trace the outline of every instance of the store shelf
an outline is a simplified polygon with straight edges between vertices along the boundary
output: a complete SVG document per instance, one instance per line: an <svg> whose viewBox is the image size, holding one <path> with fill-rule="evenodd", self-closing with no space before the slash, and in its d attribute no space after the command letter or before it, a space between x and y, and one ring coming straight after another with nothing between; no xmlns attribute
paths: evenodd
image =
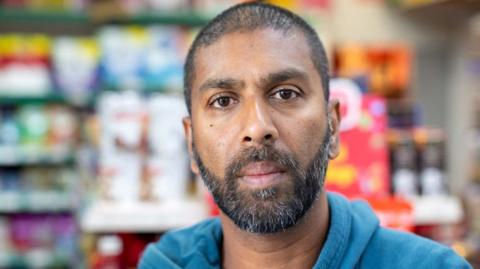
<svg viewBox="0 0 480 269"><path fill-rule="evenodd" d="M35 149L27 147L15 146L0 146L0 166L10 166L33 165L66 165L74 163L74 156L70 150L47 150Z"/></svg>
<svg viewBox="0 0 480 269"><path fill-rule="evenodd" d="M457 197L453 196L433 196L431 197L416 197L410 199L413 205L414 224L417 225L442 224L455 224L461 221L463 217L463 211L462 206L460 201Z"/></svg>
<svg viewBox="0 0 480 269"><path fill-rule="evenodd" d="M19 253L13 253L9 251L5 251L0 249L0 268L68 268L69 264L68 259L63 257L60 253L55 253L55 251L43 249L39 249L27 251L21 254Z"/></svg>
<svg viewBox="0 0 480 269"><path fill-rule="evenodd" d="M4 8L0 8L0 21L23 21L35 23L35 22L56 23L60 22L63 23L88 23L88 16L81 12L71 12L48 10L38 10L22 9Z"/></svg>
<svg viewBox="0 0 480 269"><path fill-rule="evenodd" d="M105 202L97 203L86 209L82 217L81 226L84 231L92 233L113 232L160 232L176 228L185 227L192 225L206 218L207 218L207 209L204 203L199 200L187 200L182 201L159 203L118 204Z"/></svg>
<svg viewBox="0 0 480 269"><path fill-rule="evenodd" d="M114 23L121 23L144 24L169 24L173 25L196 26L200 26L204 25L209 22L210 17L206 16L199 13L191 12L185 12L160 13L156 12L150 14L148 13L131 16L120 17L108 20L105 22Z"/></svg>
<svg viewBox="0 0 480 269"><path fill-rule="evenodd" d="M69 102L63 96L59 95L55 95L51 94L53 95L37 96L4 96L0 95L0 105L23 105L36 104L55 103L59 103L66 104Z"/></svg>
<svg viewBox="0 0 480 269"><path fill-rule="evenodd" d="M44 213L67 212L73 210L74 206L73 205L72 196L68 193L56 191L38 191L24 192L2 191L0 194L0 214L13 213Z"/></svg>
<svg viewBox="0 0 480 269"><path fill-rule="evenodd" d="M4 8L0 10L0 21L10 21L19 22L17 21L36 23L74 23L83 24L90 23L94 24L117 23L148 24L156 23L159 24L185 25L190 26L199 26L204 25L209 21L210 17L197 12L175 12L167 13L155 12L130 16L124 15L126 16L107 17L106 19L92 19L87 13L81 12L50 11L46 10L38 10L18 9Z"/></svg>

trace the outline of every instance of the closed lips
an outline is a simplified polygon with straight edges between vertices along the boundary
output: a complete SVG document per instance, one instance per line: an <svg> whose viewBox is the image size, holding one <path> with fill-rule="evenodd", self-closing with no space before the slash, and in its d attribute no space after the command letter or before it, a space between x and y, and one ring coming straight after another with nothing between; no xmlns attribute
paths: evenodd
<svg viewBox="0 0 480 269"><path fill-rule="evenodd" d="M247 183L253 185L262 185L274 182L281 176L286 172L278 165L273 162L267 161L262 161L258 162L251 163L247 165L241 170L240 175L241 179Z"/></svg>

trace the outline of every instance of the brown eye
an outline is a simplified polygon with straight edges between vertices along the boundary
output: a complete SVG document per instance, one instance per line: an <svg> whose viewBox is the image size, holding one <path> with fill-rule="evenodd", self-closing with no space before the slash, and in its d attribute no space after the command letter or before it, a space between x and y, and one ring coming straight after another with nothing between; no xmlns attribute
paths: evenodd
<svg viewBox="0 0 480 269"><path fill-rule="evenodd" d="M279 93L280 97L283 99L290 99L292 97L293 93L292 91L282 90Z"/></svg>
<svg viewBox="0 0 480 269"><path fill-rule="evenodd" d="M287 89L282 89L277 91L271 96L274 98L280 99L283 100L289 100L299 96L299 94L293 90Z"/></svg>
<svg viewBox="0 0 480 269"><path fill-rule="evenodd" d="M232 104L233 99L231 97L227 96L220 96L213 101L212 106L218 108L225 108Z"/></svg>

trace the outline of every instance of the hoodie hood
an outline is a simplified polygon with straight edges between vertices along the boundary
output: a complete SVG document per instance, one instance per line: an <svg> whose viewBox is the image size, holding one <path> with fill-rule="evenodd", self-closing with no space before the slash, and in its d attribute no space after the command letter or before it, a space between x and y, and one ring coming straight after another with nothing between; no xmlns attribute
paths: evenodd
<svg viewBox="0 0 480 269"><path fill-rule="evenodd" d="M341 268L353 268L357 264L368 245L369 242L379 227L379 221L367 202L359 200L350 203L346 198L337 194L329 193L328 198L330 213L330 222L329 229L326 240L319 257L313 268L317 269L330 268L328 269Z"/></svg>

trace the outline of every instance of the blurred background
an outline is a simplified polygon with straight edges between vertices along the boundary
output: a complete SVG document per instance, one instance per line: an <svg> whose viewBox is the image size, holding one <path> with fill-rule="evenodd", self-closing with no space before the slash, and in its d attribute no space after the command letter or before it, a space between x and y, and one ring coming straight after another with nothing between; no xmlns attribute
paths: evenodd
<svg viewBox="0 0 480 269"><path fill-rule="evenodd" d="M167 230L188 226L219 212L200 181L190 173L181 120L186 114L182 94L183 63L187 50L197 31L218 13L240 1L223 0L0 0L0 268L134 268L146 244L156 241ZM381 220L382 225L416 233L453 247L458 254L468 259L476 269L480 267L480 1L476 0L279 0L269 2L285 7L301 15L317 30L328 51L333 76L331 94L342 102L341 155L330 164L326 184L328 190L340 192L352 199L361 198L368 200Z"/></svg>

